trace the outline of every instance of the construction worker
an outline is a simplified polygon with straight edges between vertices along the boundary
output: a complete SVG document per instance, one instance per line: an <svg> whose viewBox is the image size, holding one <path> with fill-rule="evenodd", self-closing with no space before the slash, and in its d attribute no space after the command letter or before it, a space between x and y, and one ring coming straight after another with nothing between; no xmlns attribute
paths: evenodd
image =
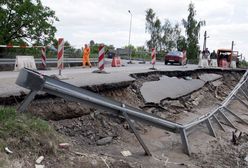
<svg viewBox="0 0 248 168"><path fill-rule="evenodd" d="M90 49L86 43L85 46L85 47L83 51L83 67L84 69L87 63L91 69L90 56Z"/></svg>
<svg viewBox="0 0 248 168"><path fill-rule="evenodd" d="M213 51L210 55L210 59L217 59L217 55L214 49Z"/></svg>

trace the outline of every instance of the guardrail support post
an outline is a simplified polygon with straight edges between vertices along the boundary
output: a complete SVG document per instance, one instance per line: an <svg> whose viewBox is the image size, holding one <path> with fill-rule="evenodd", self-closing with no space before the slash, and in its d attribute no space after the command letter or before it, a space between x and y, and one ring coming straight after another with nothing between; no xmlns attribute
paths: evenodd
<svg viewBox="0 0 248 168"><path fill-rule="evenodd" d="M143 148L145 152L145 155L149 156L153 156L152 155L142 139L135 128L130 119L125 111L122 111L122 113L129 125L134 134L139 142ZM122 107L125 107L125 104L122 104Z"/></svg>
<svg viewBox="0 0 248 168"><path fill-rule="evenodd" d="M240 87L240 91L243 96L248 100L248 97L244 90L241 88Z"/></svg>
<svg viewBox="0 0 248 168"><path fill-rule="evenodd" d="M214 114L213 117L213 118L216 122L219 127L225 132L225 129L224 128L218 119Z"/></svg>
<svg viewBox="0 0 248 168"><path fill-rule="evenodd" d="M243 100L242 100L236 95L233 95L235 98L247 108L248 108L247 102L246 104Z"/></svg>
<svg viewBox="0 0 248 168"><path fill-rule="evenodd" d="M229 126L235 128L233 129L237 129L227 117L223 112L219 110L219 112L223 118L229 125Z"/></svg>
<svg viewBox="0 0 248 168"><path fill-rule="evenodd" d="M206 123L208 129L211 136L216 137L216 135L210 120L210 118L207 118Z"/></svg>
<svg viewBox="0 0 248 168"><path fill-rule="evenodd" d="M35 96L37 93L37 91L30 91L30 92L26 97L17 110L17 111L22 112L26 111L27 107L35 97Z"/></svg>
<svg viewBox="0 0 248 168"><path fill-rule="evenodd" d="M180 131L180 134L183 147L184 152L190 156L191 153L190 152L188 141L186 129L184 128L182 128L178 131Z"/></svg>
<svg viewBox="0 0 248 168"><path fill-rule="evenodd" d="M248 123L241 118L232 111L229 109L225 107L223 107L224 110L228 112L232 115L237 118L242 122L247 125L248 125Z"/></svg>

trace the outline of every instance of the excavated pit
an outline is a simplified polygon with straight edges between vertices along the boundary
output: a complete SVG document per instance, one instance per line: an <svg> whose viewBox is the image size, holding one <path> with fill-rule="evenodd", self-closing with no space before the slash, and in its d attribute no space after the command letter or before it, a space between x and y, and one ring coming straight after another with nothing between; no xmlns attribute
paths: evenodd
<svg viewBox="0 0 248 168"><path fill-rule="evenodd" d="M146 73L132 74L131 76L136 79L134 82L118 84L95 86L87 87L87 89L129 105L157 115L167 120L179 123L187 123L216 107L218 103L222 102L235 86L246 71L240 70L235 71L206 69L208 70L180 71L162 72L159 71ZM116 152L125 149L131 149L136 153L133 159L128 160L133 163L138 162L140 166L147 159L140 158L140 153L142 153L142 149L130 130L128 125L123 117L109 112L100 110L80 103L67 101L61 98L46 94L40 95L31 104L28 109L29 112L46 120L53 124L56 130L60 133L70 138L72 143L82 146L92 153L92 152L108 154L110 156L121 155ZM209 73L221 75L221 78L213 81L207 82L201 88L180 97L172 99L168 98L162 100L158 103L146 103L140 90L142 86L145 82L158 81L162 76L175 77L189 80L194 79L199 79L200 75ZM180 139L170 136L175 135L165 131L156 131L148 125L138 122L134 122L136 128L146 141L156 139L156 133L161 134L167 134L169 138L164 141L166 142L170 141L170 144L156 145L158 146L155 151L162 147L167 147L164 152L168 152L173 149L180 154L181 149L177 146L180 144ZM198 164L196 160L203 162L207 162L206 167L211 165L211 160L205 161L202 156L193 155L193 162ZM19 97L10 98L2 104L15 103L19 103L23 96ZM149 161L150 166L156 166L156 161ZM219 145L218 150L222 149L223 145ZM156 142L148 142L149 145ZM217 151L219 156L221 151ZM134 159L140 159L139 161Z"/></svg>

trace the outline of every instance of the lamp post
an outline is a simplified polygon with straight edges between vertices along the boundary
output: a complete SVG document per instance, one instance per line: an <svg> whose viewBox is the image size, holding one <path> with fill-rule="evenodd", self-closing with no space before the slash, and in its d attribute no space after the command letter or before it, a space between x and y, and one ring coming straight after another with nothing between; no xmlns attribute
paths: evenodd
<svg viewBox="0 0 248 168"><path fill-rule="evenodd" d="M207 31L204 32L204 37L203 50L204 52L206 50L206 46L207 38L209 38L209 36L207 36Z"/></svg>
<svg viewBox="0 0 248 168"><path fill-rule="evenodd" d="M131 17L130 20L129 36L128 46L129 52L128 50L129 58L130 59L128 63L131 64L132 63L131 58L131 49L130 42L131 32L132 18L132 14L130 10L128 10L128 14L129 12Z"/></svg>

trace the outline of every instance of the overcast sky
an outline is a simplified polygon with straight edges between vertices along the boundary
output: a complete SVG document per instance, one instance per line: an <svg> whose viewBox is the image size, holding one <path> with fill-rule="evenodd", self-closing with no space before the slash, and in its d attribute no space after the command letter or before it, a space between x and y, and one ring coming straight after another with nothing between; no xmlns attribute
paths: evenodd
<svg viewBox="0 0 248 168"><path fill-rule="evenodd" d="M107 0L62 0L58 1L46 0L42 0L44 5L48 6L56 12L56 16L61 20L54 25L57 27L56 37L62 37L77 48L81 48L85 43L89 43L90 39L98 43L112 44L116 47L122 47L128 45L128 41L130 17L128 10L132 12L133 18L131 36L131 44L135 46L143 46L150 36L145 31L145 10L152 8L161 21L168 19L175 23L180 23L183 18L187 19L188 13L188 6L191 0ZM192 0L195 6L196 12L196 19L206 20L206 26L201 28L201 34L200 45L202 50L204 30L206 30L209 37L207 40L207 47L211 50L221 48L231 48L232 39L235 43L234 50L237 50L248 58L248 51L247 47L248 35L248 0ZM181 34L185 34L184 29Z"/></svg>

